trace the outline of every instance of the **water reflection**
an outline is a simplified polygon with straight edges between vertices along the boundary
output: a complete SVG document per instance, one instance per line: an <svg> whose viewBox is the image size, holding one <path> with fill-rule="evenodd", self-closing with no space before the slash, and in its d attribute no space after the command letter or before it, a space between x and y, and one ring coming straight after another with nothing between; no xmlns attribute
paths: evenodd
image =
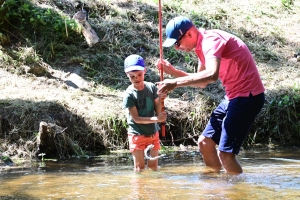
<svg viewBox="0 0 300 200"><path fill-rule="evenodd" d="M147 170L139 174L132 171L132 162L119 162L121 163L108 162L104 158L99 160L92 159L83 161L47 162L45 167L39 167L25 168L18 171L7 171L2 168L0 172L0 199L104 199L135 199L139 200L146 199L156 199L161 200L168 199L185 199L189 200L204 199L300 199L300 162L299 164L300 157L297 153L299 149L255 150L243 151L239 159L243 167L245 173L238 176L229 176L224 173L216 174L205 174L205 167L198 152L178 152L160 160L160 169L157 173Z"/></svg>

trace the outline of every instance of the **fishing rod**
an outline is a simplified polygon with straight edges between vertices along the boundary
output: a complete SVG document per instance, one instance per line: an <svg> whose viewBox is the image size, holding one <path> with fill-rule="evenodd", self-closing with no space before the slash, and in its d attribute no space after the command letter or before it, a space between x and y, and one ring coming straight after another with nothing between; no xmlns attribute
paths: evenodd
<svg viewBox="0 0 300 200"><path fill-rule="evenodd" d="M162 13L161 0L159 0L158 5L159 3L158 17L159 15L159 39L160 57L160 61L161 63L163 59L163 55L162 38ZM151 144L147 146L147 147L144 151L144 156L149 160L156 160L160 158L161 157L165 156L165 154L159 156L153 157L152 158L149 154L148 156L148 151L151 151L154 146L155 145ZM165 139L165 126L166 122L164 121L165 122L161 122L161 134L163 139ZM164 79L163 67L160 67L160 81L163 81ZM164 104L164 98L161 98L161 110L163 113L165 109Z"/></svg>
<svg viewBox="0 0 300 200"><path fill-rule="evenodd" d="M159 8L158 12L159 18L159 40L160 56L160 63L163 59L163 55L162 38L162 11L161 0L159 0ZM165 139L165 126L166 122L165 121L161 123L161 128L162 138ZM163 67L160 67L160 81L163 81L164 79ZM162 111L163 113L165 109L164 104L164 98L161 99L161 105Z"/></svg>

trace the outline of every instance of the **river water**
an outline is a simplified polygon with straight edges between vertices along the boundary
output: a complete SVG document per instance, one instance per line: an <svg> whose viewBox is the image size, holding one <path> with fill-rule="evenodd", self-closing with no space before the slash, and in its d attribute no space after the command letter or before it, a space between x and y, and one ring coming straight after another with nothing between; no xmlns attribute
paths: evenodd
<svg viewBox="0 0 300 200"><path fill-rule="evenodd" d="M104 200L108 199L133 200L165 200L169 199L180 200L219 199L225 200L256 199L266 200L271 199L286 199L291 200L300 198L300 148L270 149L265 149L259 149L243 150L238 157L243 167L244 173L238 176L232 176L226 175L223 171L219 174L207 174L200 154L196 151L182 151L169 153L164 157L159 160L160 168L158 172L153 172L147 169L141 173L134 173L132 169L132 161L130 156L118 155L104 155L96 158L71 160L65 161L47 161L15 170L5 167L0 168L0 199L99 199Z"/></svg>

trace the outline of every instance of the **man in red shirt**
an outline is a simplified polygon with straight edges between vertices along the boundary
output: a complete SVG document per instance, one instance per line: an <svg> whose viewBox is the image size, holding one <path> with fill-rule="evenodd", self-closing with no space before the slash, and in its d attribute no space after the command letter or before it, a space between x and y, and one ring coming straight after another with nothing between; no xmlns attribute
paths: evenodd
<svg viewBox="0 0 300 200"><path fill-rule="evenodd" d="M264 93L264 87L261 80L254 60L248 48L242 40L231 34L217 29L213 30L197 29L189 19L185 17L179 16L168 22L166 29L166 34L167 38L163 45L165 47L173 46L177 50L181 50L187 52L194 51L199 58L198 73L187 73L181 70L176 69L166 60L158 61L157 66L159 68L163 67L164 72L178 78L172 79L166 79L158 83L159 87L158 93L166 93L178 87L190 86L201 87L203 88L210 83L220 79L225 89L226 94L224 99L212 113L209 121L201 136L199 137L198 144L205 163L213 172L219 172L223 166L228 174L239 174L243 172L242 168L236 157L244 141L255 118L262 108L265 100ZM218 150L215 149L218 144Z"/></svg>

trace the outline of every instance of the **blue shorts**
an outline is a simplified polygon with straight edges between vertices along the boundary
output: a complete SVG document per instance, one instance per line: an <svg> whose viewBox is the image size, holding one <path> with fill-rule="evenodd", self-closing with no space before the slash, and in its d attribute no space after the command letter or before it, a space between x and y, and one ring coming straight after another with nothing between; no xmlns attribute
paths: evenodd
<svg viewBox="0 0 300 200"><path fill-rule="evenodd" d="M229 100L225 98L212 113L209 121L205 129L202 134L204 136L210 138L218 145L218 149L223 152L238 154L243 142L248 134L250 128L255 118L261 110L264 104L265 98L264 93L254 96L250 93L249 97L239 97Z"/></svg>

